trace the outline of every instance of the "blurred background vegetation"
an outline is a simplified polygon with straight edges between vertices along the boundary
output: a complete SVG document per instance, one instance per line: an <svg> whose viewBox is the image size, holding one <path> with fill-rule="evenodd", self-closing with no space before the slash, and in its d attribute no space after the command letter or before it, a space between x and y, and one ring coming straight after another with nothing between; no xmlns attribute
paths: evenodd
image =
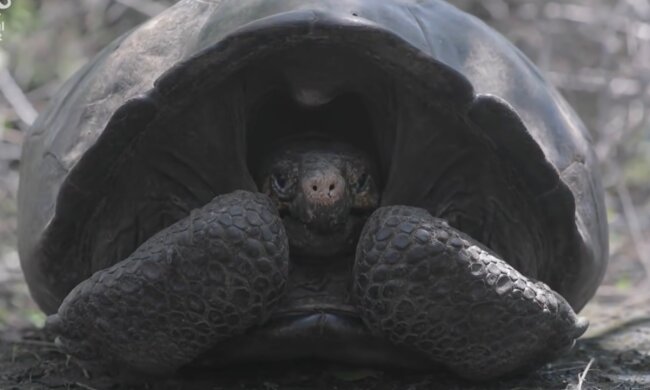
<svg viewBox="0 0 650 390"><path fill-rule="evenodd" d="M538 0L453 0L452 3L482 19L508 37L537 64L552 83L556 85L583 119L591 131L603 174L610 224L611 266L597 299L588 312L590 316L602 315L601 306L615 304L619 307L648 307L650 256L650 0L574 0L560 1ZM21 144L36 113L41 111L64 80L109 42L176 2L172 0L14 0L12 6L0 14L0 23L4 23L0 45L0 329L42 323L43 317L30 300L21 276L16 248L16 195Z"/></svg>

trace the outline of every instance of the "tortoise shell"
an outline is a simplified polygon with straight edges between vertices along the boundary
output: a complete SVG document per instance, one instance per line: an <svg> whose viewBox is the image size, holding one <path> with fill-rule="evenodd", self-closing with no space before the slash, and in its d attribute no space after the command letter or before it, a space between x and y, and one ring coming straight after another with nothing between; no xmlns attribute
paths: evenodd
<svg viewBox="0 0 650 390"><path fill-rule="evenodd" d="M34 298L45 312L54 313L70 290L93 273L123 259L149 237L220 195L239 189L256 191L250 168L264 145L307 130L329 133L370 151L379 163L382 179L382 205L405 204L424 208L487 245L527 276L544 281L579 311L594 293L602 278L608 255L607 228L602 189L588 132L567 103L520 51L482 22L439 0L184 0L109 45L67 83L30 130L24 148L19 198L19 249L24 272ZM536 241L522 239L522 227L540 232Z"/></svg>

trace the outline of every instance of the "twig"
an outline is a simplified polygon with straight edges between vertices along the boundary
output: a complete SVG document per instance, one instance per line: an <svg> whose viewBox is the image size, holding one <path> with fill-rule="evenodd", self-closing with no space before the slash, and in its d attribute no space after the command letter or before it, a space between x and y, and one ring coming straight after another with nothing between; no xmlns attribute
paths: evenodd
<svg viewBox="0 0 650 390"><path fill-rule="evenodd" d="M116 0L116 2L131 8L147 16L152 17L157 15L166 9L167 7L163 5L156 3L152 1L142 0Z"/></svg>
<svg viewBox="0 0 650 390"><path fill-rule="evenodd" d="M582 387L584 383L584 381L591 367L595 360L596 359L592 358L591 359L587 365L584 370L578 377L578 382L576 390L582 390Z"/></svg>
<svg viewBox="0 0 650 390"><path fill-rule="evenodd" d="M33 340L19 340L15 341L9 341L10 344L18 345L33 346L46 348L50 348L58 350L58 348L55 343L43 341Z"/></svg>
<svg viewBox="0 0 650 390"><path fill-rule="evenodd" d="M97 389L88 385L84 384L80 382L75 382L75 385L84 389L89 390L97 390Z"/></svg>
<svg viewBox="0 0 650 390"><path fill-rule="evenodd" d="M0 70L0 90L10 104L14 109L20 120L29 126L34 122L38 114L20 87L5 67Z"/></svg>

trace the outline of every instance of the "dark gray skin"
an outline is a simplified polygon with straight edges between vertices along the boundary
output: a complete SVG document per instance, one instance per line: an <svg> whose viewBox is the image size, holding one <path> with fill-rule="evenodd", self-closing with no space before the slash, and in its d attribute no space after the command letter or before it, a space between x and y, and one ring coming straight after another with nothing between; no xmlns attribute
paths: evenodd
<svg viewBox="0 0 650 390"><path fill-rule="evenodd" d="M99 271L72 290L56 313L48 318L48 326L55 330L64 349L93 368L123 373L166 375L190 363L208 351L225 354L238 348L238 340L253 337L281 320L290 333L307 333L310 341L316 340L317 350L304 349L289 358L337 355L326 351L330 335L345 334L350 319L364 323L357 331L377 340L389 340L390 344L426 367L443 365L467 378L481 380L537 366L568 349L587 327L585 322L577 317L565 299L544 284L522 275L491 250L422 209L404 206L379 207L379 182L375 168L367 155L349 146L322 140L290 142L270 154L256 174L262 193L239 191L216 197L207 205L148 239L132 255L109 268ZM304 275L326 262L349 263L343 284L325 281L326 287L317 287ZM309 324L312 320L319 324L312 331Z"/></svg>

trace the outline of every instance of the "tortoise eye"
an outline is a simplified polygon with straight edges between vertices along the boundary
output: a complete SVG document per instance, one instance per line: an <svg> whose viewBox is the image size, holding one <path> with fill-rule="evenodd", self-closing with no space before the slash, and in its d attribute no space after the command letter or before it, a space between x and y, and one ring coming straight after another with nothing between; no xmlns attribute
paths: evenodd
<svg viewBox="0 0 650 390"><path fill-rule="evenodd" d="M288 200L290 197L291 184L289 178L285 175L280 173L276 173L271 175L271 184L273 191L277 194L280 199L284 200Z"/></svg>
<svg viewBox="0 0 650 390"><path fill-rule="evenodd" d="M287 180L285 176L281 174L273 174L272 177L273 186L278 190L282 190L285 189L287 184Z"/></svg>
<svg viewBox="0 0 650 390"><path fill-rule="evenodd" d="M359 178L357 182L357 192L361 192L366 189L367 186L369 181L369 176L366 172L359 177Z"/></svg>

